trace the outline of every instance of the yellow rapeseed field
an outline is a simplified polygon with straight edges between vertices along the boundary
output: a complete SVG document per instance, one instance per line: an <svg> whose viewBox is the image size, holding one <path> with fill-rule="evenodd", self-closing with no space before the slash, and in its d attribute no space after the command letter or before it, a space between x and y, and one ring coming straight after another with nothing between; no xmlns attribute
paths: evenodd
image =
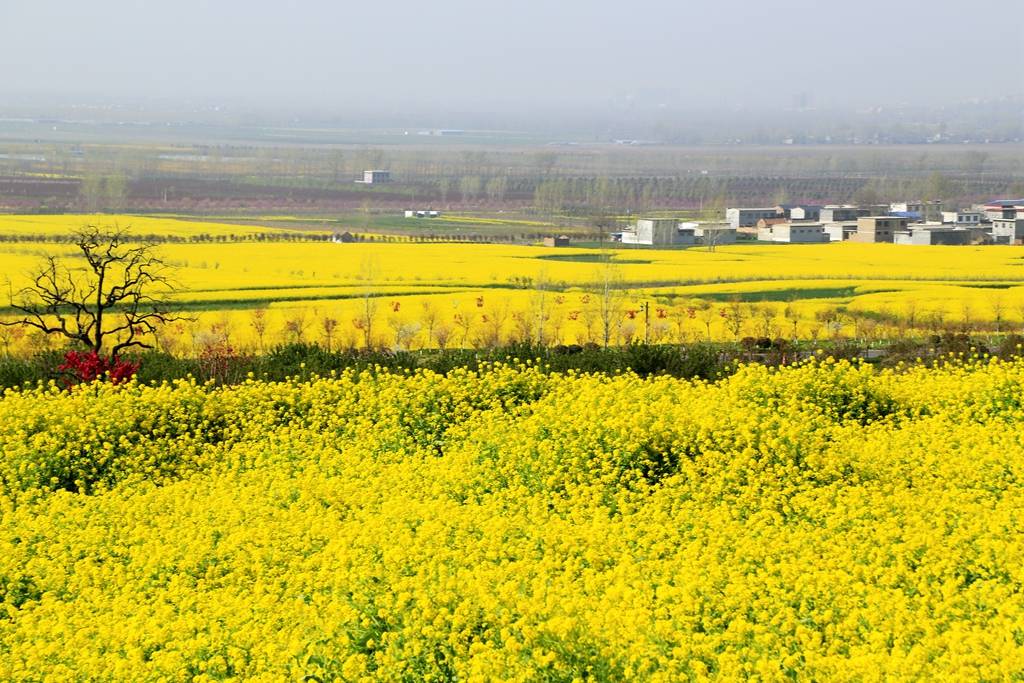
<svg viewBox="0 0 1024 683"><path fill-rule="evenodd" d="M698 248L673 250L550 248L493 244L388 242L238 242L166 243L160 253L177 271L177 305L191 312L197 321L165 331L162 346L186 354L213 343L251 349L291 340L358 346L426 347L495 344L523 338L558 343L621 343L636 339L662 341L777 336L813 338L840 336L881 337L910 329L919 332L979 328L1006 331L1024 326L1024 253L1015 247L915 247L885 244L774 245L748 244L721 246L714 253ZM275 230L164 218L121 216L7 216L0 218L0 235L64 235L85 221L130 226L133 232L181 237L238 235ZM44 254L74 255L72 246L51 241L0 242L0 266L15 288ZM5 347L37 347L46 341L33 337L4 341Z"/></svg>
<svg viewBox="0 0 1024 683"><path fill-rule="evenodd" d="M342 680L353 681L1008 680L1024 671L1024 489L1024 363L977 360L885 371L828 360L777 370L751 365L716 383L622 376L548 375L535 368L496 366L477 373L363 374L217 388L192 383L8 390L0 400L0 677L4 680Z"/></svg>
<svg viewBox="0 0 1024 683"><path fill-rule="evenodd" d="M106 225L130 228L133 233L141 235L155 235L177 237L189 237L201 235L216 237L232 235L239 236L260 233L281 233L281 229L228 224L223 222L207 222L193 219L181 220L171 217L94 214L61 214L57 215L0 215L0 236L46 236L50 237L65 236L84 225Z"/></svg>

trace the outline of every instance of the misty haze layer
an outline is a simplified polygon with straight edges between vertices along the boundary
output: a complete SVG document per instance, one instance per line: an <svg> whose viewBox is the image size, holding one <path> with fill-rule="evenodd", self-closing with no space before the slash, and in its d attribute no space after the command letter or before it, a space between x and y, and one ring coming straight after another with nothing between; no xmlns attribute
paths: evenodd
<svg viewBox="0 0 1024 683"><path fill-rule="evenodd" d="M559 108L661 106L703 109L762 106L853 106L912 102L931 103L1024 94L1024 4L1019 0L861 0L857 3L792 0L769 2L726 0L608 2L604 0L493 2L455 0L364 3L309 0L298 2L179 0L171 4L118 0L39 0L35 2L0 2L0 88L9 95L96 98L201 98L289 108L332 107L367 110L411 106L422 109Z"/></svg>

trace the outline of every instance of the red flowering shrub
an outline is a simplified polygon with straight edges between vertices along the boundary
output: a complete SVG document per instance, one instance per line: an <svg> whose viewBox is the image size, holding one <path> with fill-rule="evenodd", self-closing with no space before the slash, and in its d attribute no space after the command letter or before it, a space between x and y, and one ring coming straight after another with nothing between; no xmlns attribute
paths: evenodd
<svg viewBox="0 0 1024 683"><path fill-rule="evenodd" d="M59 371L67 374L69 384L78 383L89 383L94 381L108 378L113 385L121 384L130 380L138 371L140 364L117 358L112 359L99 355L95 352L68 351L64 357L64 362L58 367Z"/></svg>

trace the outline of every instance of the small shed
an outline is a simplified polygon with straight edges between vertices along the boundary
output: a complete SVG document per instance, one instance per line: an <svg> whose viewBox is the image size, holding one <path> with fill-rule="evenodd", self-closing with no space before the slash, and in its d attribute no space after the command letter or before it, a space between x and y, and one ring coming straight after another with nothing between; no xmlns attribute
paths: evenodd
<svg viewBox="0 0 1024 683"><path fill-rule="evenodd" d="M356 241L355 235L348 231L343 232L335 234L333 241L337 243L352 243Z"/></svg>
<svg viewBox="0 0 1024 683"><path fill-rule="evenodd" d="M545 237L542 244L546 247L566 247L570 246L570 238L565 235L560 235L556 237Z"/></svg>

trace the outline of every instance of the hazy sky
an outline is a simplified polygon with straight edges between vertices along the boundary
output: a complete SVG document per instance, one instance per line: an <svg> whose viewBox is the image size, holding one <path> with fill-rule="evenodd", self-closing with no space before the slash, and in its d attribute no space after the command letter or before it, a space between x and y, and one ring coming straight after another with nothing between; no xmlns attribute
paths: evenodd
<svg viewBox="0 0 1024 683"><path fill-rule="evenodd" d="M366 0L245 1L237 0L0 0L0 93L84 98L196 98L288 107L372 108L376 105L482 109L499 104L528 108L606 106L634 102L700 107L789 105L797 93L809 93L812 105L827 106L927 98L929 103L1024 92L1024 0L560 0Z"/></svg>

